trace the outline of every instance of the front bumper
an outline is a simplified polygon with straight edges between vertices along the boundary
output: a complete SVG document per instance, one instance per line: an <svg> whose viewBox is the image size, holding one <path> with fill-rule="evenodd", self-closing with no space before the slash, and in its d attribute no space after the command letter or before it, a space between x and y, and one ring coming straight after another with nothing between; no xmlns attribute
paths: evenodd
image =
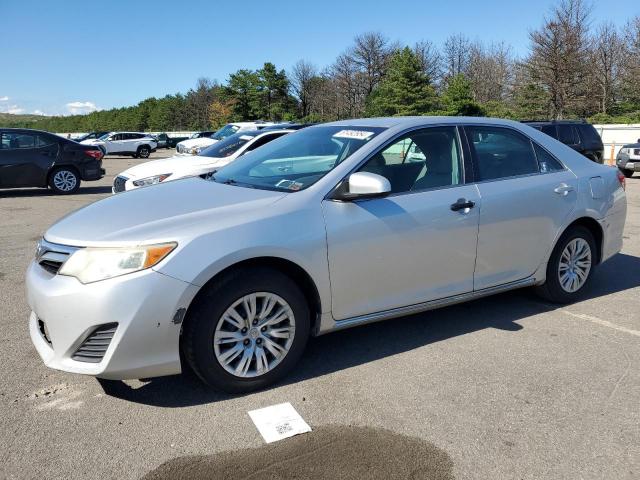
<svg viewBox="0 0 640 480"><path fill-rule="evenodd" d="M32 310L29 321L30 336L35 347L47 367L60 370L117 380L160 376L181 373L179 350L180 322L174 324L174 317L178 309L187 308L197 290L195 286L151 270L147 270L106 280L84 285L75 278L51 274L33 261L27 270L26 283L28 303ZM75 360L71 357L99 325L118 323L117 328L101 360L92 363Z"/></svg>
<svg viewBox="0 0 640 480"><path fill-rule="evenodd" d="M628 155L619 155L615 162L620 169L633 171L640 172L640 157L635 156L631 157Z"/></svg>

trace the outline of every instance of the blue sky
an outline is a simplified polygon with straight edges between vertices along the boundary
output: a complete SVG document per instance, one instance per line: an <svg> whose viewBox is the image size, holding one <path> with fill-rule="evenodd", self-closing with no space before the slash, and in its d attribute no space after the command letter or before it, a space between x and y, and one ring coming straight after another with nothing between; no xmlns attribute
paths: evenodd
<svg viewBox="0 0 640 480"><path fill-rule="evenodd" d="M368 31L381 31L391 39L410 44L425 38L440 46L449 34L461 33L484 42L505 41L517 55L527 52L528 31L538 27L554 2L550 0L418 1L398 0L383 2L353 0L283 1L133 1L118 0L99 2L70 0L61 2L22 0L0 0L0 112L61 114L132 105L147 97L187 91L201 75L225 82L229 73L241 68L259 68L264 61L273 61L278 68L289 69L298 59L304 58L321 67L328 65L349 45L356 34ZM593 18L595 24L606 20L621 25L640 12L639 0L609 0L594 3Z"/></svg>

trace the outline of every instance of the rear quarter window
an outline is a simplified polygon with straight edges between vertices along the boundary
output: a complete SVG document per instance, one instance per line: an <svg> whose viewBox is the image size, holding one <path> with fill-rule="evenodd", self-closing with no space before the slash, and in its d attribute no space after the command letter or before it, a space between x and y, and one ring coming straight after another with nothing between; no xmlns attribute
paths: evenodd
<svg viewBox="0 0 640 480"><path fill-rule="evenodd" d="M594 143L601 144L602 142L601 138L596 129L591 125L579 125L578 128L582 137L586 141L590 143Z"/></svg>

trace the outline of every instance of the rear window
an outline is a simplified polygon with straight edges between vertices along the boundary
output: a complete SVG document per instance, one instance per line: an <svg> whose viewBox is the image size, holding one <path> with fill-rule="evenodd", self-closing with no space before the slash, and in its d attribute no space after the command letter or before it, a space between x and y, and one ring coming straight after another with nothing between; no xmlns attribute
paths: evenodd
<svg viewBox="0 0 640 480"><path fill-rule="evenodd" d="M591 125L586 124L578 126L580 133L585 140L590 143L594 143L601 144L602 142L601 138L596 129Z"/></svg>
<svg viewBox="0 0 640 480"><path fill-rule="evenodd" d="M214 157L221 158L230 156L250 140L252 140L253 136L240 133L230 136L213 144L200 152L200 156Z"/></svg>

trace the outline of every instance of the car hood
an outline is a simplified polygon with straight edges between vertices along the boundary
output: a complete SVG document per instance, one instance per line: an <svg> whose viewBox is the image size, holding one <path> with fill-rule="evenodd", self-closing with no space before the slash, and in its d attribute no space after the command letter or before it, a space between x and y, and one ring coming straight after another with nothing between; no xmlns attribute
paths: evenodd
<svg viewBox="0 0 640 480"><path fill-rule="evenodd" d="M89 140L84 140L80 142L79 143L87 145L100 145L105 143L104 141L97 139L87 139Z"/></svg>
<svg viewBox="0 0 640 480"><path fill-rule="evenodd" d="M288 194L286 193L227 185L195 178L189 178L125 192L101 200L69 214L50 227L45 234L46 241L71 246L94 246L133 245L190 239L201 231L211 231L222 227L226 221L241 222L260 215L274 203Z"/></svg>
<svg viewBox="0 0 640 480"><path fill-rule="evenodd" d="M198 138L185 140L178 143L186 148L189 148L201 146L207 146L217 142L218 141L211 138L205 137L201 137L203 138Z"/></svg>
<svg viewBox="0 0 640 480"><path fill-rule="evenodd" d="M128 169L119 175L132 179L144 178L156 175L169 174L178 174L187 173L192 169L198 171L203 167L210 166L213 168L224 166L228 161L227 159L193 155L178 155L167 158L142 163Z"/></svg>

